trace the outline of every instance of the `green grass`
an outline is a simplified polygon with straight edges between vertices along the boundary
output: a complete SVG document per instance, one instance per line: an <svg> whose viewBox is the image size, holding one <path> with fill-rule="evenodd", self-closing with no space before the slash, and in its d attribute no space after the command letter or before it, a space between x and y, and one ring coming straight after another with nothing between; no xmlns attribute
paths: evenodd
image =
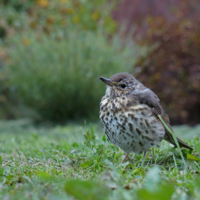
<svg viewBox="0 0 200 200"><path fill-rule="evenodd" d="M143 200L170 199L200 199L200 142L199 138L200 134L200 126L193 127L181 126L174 127L175 134L194 147L197 151L182 150L183 155L187 163L187 171L185 168L179 152L166 142L162 142L160 149L152 149L148 152L147 157L141 168L142 155L136 155L132 154L126 163L121 163L125 154L122 150L115 148L112 144L107 142L105 137L99 124L94 124L92 127L83 125L71 124L64 126L34 126L29 120L20 120L18 121L0 122L0 138L0 199L68 199L72 200L77 199L93 200L98 199L107 200L126 200L139 199Z"/></svg>

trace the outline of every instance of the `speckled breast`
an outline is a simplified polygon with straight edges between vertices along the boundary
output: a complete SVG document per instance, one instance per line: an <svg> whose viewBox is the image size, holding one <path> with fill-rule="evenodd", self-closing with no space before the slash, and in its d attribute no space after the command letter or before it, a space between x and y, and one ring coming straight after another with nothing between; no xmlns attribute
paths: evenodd
<svg viewBox="0 0 200 200"><path fill-rule="evenodd" d="M153 146L157 146L163 138L165 134L165 130L163 126L156 118L152 113L151 108L147 105L139 103L137 99L130 98L126 96L117 97L110 99L105 96L101 99L100 108L100 118L102 123L103 129L106 135L108 140L112 142L116 146L121 148L127 153L133 152L137 153L141 153L147 150Z"/></svg>

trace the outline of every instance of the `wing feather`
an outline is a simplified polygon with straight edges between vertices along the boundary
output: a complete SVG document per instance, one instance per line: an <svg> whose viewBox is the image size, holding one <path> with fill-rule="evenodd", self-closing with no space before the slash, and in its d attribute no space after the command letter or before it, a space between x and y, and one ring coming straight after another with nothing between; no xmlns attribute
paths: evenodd
<svg viewBox="0 0 200 200"><path fill-rule="evenodd" d="M144 103L151 107L152 111L152 113L163 126L165 126L164 125L160 119L159 119L158 115L160 115L163 120L167 125L172 132L174 133L174 132L170 124L170 122L169 118L167 114L160 104L159 101L159 99L155 93L151 90L147 88L145 88L145 89L141 91L137 91L137 90L131 93L134 95L136 95L141 102L142 103ZM170 143L176 146L177 146L175 142L171 133L165 128L165 135L164 139ZM194 149L178 138L176 137L178 142L180 146L180 147L184 147L189 149L194 150Z"/></svg>

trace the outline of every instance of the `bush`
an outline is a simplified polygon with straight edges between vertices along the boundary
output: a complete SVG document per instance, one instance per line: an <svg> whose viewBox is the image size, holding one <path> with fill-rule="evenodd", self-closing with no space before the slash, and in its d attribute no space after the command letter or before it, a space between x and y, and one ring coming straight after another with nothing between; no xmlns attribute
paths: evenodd
<svg viewBox="0 0 200 200"><path fill-rule="evenodd" d="M200 45L200 39L199 35L200 29L200 18L194 16L198 13L197 4L195 5L186 6L187 9L179 9L179 10L174 17L173 21L169 21L163 17L157 18L148 18L148 30L144 37L138 42L145 46L154 46L153 50L148 52L147 54L139 59L135 66L141 66L142 68L141 72L136 77L155 92L161 100L161 103L168 113L173 124L190 123L192 124L199 123L200 115L200 59L199 55Z"/></svg>
<svg viewBox="0 0 200 200"><path fill-rule="evenodd" d="M61 35L73 27L78 27L83 30L98 31L100 26L106 33L111 34L115 32L117 27L116 22L112 19L110 14L112 9L114 8L115 1L109 2L106 0L97 0L93 1L87 0L62 0L58 1L52 0L33 0L29 1L5 0L0 2L0 39L3 39L12 35L16 32L26 32L28 28L28 30L32 30L36 32L43 33L49 35L54 35L59 32Z"/></svg>
<svg viewBox="0 0 200 200"><path fill-rule="evenodd" d="M63 40L57 40L51 37L44 36L36 37L35 34L19 35L13 38L10 43L11 44L8 52L9 58L4 72L8 77L10 81L10 87L13 87L25 104L36 110L44 119L53 120L63 120L81 117L98 117L100 99L105 94L105 86L98 78L101 76L109 77L117 72L127 71L132 67L134 60L132 51L122 48L116 36L108 44L107 39L102 33L96 33L88 31L81 31L71 30Z"/></svg>

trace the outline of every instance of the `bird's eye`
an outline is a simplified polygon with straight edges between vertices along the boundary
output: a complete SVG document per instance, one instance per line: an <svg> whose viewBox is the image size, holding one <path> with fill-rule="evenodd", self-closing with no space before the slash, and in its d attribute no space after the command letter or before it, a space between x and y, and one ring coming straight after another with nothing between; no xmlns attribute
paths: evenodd
<svg viewBox="0 0 200 200"><path fill-rule="evenodd" d="M124 84L119 85L122 87L120 88L125 88L127 86Z"/></svg>

